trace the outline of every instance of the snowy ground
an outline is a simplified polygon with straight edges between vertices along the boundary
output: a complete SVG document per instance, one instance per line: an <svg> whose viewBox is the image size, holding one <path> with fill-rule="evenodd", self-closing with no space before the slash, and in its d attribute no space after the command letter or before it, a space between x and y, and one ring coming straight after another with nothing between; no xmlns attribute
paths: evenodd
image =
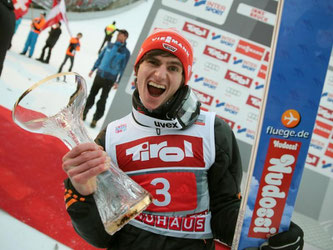
<svg viewBox="0 0 333 250"><path fill-rule="evenodd" d="M12 40L12 47L8 52L4 64L4 66L0 80L0 94L1 92L0 105L1 105L11 110L15 102L24 91L35 83L50 75L57 73L58 69L64 58L70 37L64 25L62 25L62 34L52 52L50 64L44 64L36 60L40 55L43 47L48 36L48 29L40 34L32 58L20 55L29 32L30 19L23 19ZM129 37L127 41L127 48L132 52L154 0L143 1L134 8L124 8L124 11L105 17L75 21L70 21L70 28L73 36L80 32L84 34L81 40L81 49L75 57L74 66L72 71L81 74L86 80L88 89L90 89L94 76L89 79L88 74L97 58L97 53L104 38L104 27L115 20L117 23L117 28L126 29L129 33ZM21 249L69 249L21 222L20 222L10 216L2 210L0 210L0 249L12 250ZM97 135L103 123L104 117L100 120L95 129L88 127L95 109L94 108L89 111L85 124L89 134L93 138ZM106 106L106 110L108 110L116 90L111 90ZM40 16L38 11L32 12L33 17ZM69 66L69 60L68 64L64 66L63 71L67 71ZM14 236L16 240L13 241Z"/></svg>

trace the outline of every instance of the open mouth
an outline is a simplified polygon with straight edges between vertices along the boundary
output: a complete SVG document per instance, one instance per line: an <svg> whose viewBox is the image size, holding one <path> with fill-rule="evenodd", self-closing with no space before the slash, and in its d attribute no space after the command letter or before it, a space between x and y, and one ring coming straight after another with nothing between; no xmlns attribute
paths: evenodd
<svg viewBox="0 0 333 250"><path fill-rule="evenodd" d="M163 94L165 90L165 86L157 84L153 82L149 82L148 85L148 91L151 96L156 97L157 97Z"/></svg>

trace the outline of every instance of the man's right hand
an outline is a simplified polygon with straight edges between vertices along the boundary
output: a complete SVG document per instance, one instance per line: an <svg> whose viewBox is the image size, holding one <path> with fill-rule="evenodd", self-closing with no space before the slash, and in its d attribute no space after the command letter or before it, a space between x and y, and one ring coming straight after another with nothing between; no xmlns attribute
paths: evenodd
<svg viewBox="0 0 333 250"><path fill-rule="evenodd" d="M88 75L90 78L92 76L93 72L94 71L90 71Z"/></svg>
<svg viewBox="0 0 333 250"><path fill-rule="evenodd" d="M71 180L74 187L80 194L85 196L91 194L95 192L97 187L96 182L96 176L107 170L110 165L110 159L105 151L103 151L102 147L94 143L85 143L77 146L64 155L62 162L62 167Z"/></svg>

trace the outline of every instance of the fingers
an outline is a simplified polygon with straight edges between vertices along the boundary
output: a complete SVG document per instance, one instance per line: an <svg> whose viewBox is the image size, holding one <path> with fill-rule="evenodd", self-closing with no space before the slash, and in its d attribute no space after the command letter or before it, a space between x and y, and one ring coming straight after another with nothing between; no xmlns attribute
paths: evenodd
<svg viewBox="0 0 333 250"><path fill-rule="evenodd" d="M69 151L63 158L63 162L62 166L64 170L70 178L76 182L83 184L87 182L91 178L96 176L105 171L110 163L110 159L105 151L103 151L101 147L94 143L84 143L86 144L81 144Z"/></svg>
<svg viewBox="0 0 333 250"><path fill-rule="evenodd" d="M68 172L69 177L75 182L80 184L84 184L88 182L91 178L96 176L107 170L108 166L106 163L101 163L103 164L94 164L94 167L90 168L86 168L85 170L80 172L80 169L78 168L73 168L69 171Z"/></svg>
<svg viewBox="0 0 333 250"><path fill-rule="evenodd" d="M94 143L84 143L75 147L67 153L65 154L63 158L63 162L69 159L77 157L83 153L84 152L88 151L92 151L101 149L102 150L101 146L98 145Z"/></svg>

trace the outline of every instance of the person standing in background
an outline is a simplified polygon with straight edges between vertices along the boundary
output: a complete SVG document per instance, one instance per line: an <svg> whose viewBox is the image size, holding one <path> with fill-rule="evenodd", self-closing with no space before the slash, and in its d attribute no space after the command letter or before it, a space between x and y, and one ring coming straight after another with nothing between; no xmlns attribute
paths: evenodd
<svg viewBox="0 0 333 250"><path fill-rule="evenodd" d="M41 55L37 60L42 62L45 63L49 63L50 58L52 50L52 49L58 40L61 34L61 27L60 29L61 23L59 22L55 24L54 27L52 26L50 31L49 32L49 37L47 38L45 46L43 47ZM48 54L45 60L44 59L45 50L47 49L48 47Z"/></svg>
<svg viewBox="0 0 333 250"><path fill-rule="evenodd" d="M38 36L40 33L45 23L45 17L46 13L44 12L43 12L39 15L41 16L34 19L33 20L31 24L31 31L30 31L28 36L23 50L20 54L23 55L25 55L30 47L29 53L29 57L30 59L33 54L34 50L37 40Z"/></svg>
<svg viewBox="0 0 333 250"><path fill-rule="evenodd" d="M15 17L13 4L11 0L0 0L0 76L1 76L3 65L6 55L8 49L10 48L11 44L12 37L14 33L15 25Z"/></svg>
<svg viewBox="0 0 333 250"><path fill-rule="evenodd" d="M15 34L18 28L22 21L22 17L21 17L17 19L16 18L15 27L14 34Z"/></svg>
<svg viewBox="0 0 333 250"><path fill-rule="evenodd" d="M126 47L126 41L128 37L128 32L125 30L118 30L117 38L115 43L109 42L105 48L101 52L98 57L98 58L88 76L91 77L95 69L97 69L97 73L90 91L85 108L83 114L83 119L84 121L89 110L94 104L96 95L97 95L100 89L102 89L102 93L100 99L97 103L97 108L92 121L90 125L91 128L95 128L97 122L104 114L106 102L110 91L112 87L117 88L124 70L126 66L130 56L130 52Z"/></svg>
<svg viewBox="0 0 333 250"><path fill-rule="evenodd" d="M105 37L101 46L98 52L99 55L100 53L103 48L105 43L110 42L111 42L112 37L115 31L117 30L115 25L116 23L114 20L113 23L108 25L109 26L106 26L104 30L105 34Z"/></svg>
<svg viewBox="0 0 333 250"><path fill-rule="evenodd" d="M70 39L70 43L66 51L66 55L64 60L59 69L58 72L59 73L61 72L63 67L68 59L70 59L70 63L71 63L68 71L70 72L72 69L74 63L74 59L76 52L80 50L80 40L82 37L82 33L78 33L76 37L73 37Z"/></svg>

